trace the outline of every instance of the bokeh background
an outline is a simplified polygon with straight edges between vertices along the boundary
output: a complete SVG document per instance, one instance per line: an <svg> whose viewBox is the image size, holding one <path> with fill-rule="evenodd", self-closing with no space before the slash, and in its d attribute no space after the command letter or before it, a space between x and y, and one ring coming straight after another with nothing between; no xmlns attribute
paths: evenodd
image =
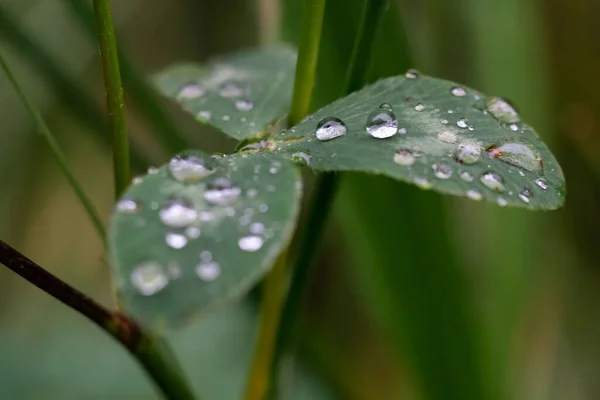
<svg viewBox="0 0 600 400"><path fill-rule="evenodd" d="M327 230L319 264L296 335L299 365L284 377L295 399L476 399L579 400L600 398L600 206L600 2L593 0L392 0L376 44L371 78L400 74L410 67L510 99L558 157L568 181L567 206L553 213L512 210L424 192L386 179L353 174L345 175ZM107 220L112 207L111 162L106 140L102 81L97 49L86 19L87 0L0 0L0 45L66 151L78 177ZM0 399L152 399L157 395L131 358L89 322L10 272L0 268ZM102 245L5 77L0 75L0 237L53 272L107 306L111 305L110 278ZM281 40L297 40L301 0L130 0L112 2L120 44L134 78L146 76L176 61L202 61L217 54ZM256 301L252 298L170 336L192 382L205 399L239 399L255 333ZM163 117L128 97L128 125L134 147L152 166L165 162L170 156L154 135L161 122L183 132L189 146L229 153L236 143L201 125L162 99ZM328 0L315 101L319 106L339 97L363 0ZM305 174L309 186L315 174Z"/></svg>

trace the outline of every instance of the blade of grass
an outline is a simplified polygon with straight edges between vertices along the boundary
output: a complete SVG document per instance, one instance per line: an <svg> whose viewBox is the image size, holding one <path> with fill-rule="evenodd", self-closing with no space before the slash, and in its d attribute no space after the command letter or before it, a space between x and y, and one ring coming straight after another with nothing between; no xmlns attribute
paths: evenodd
<svg viewBox="0 0 600 400"><path fill-rule="evenodd" d="M0 65L9 79L16 93L34 121L38 131L43 137L46 142L73 190L84 208L93 225L104 244L106 245L106 233L101 219L95 207L76 178L67 160L67 158L60 148L58 143L34 105L23 91L16 77L9 66L4 55L0 50Z"/></svg>
<svg viewBox="0 0 600 400"><path fill-rule="evenodd" d="M121 80L117 48L109 0L94 0L93 4L98 34L104 77L109 125L113 151L113 167L115 190L115 197L119 198L131 181L131 176L129 160L129 145L125 120L123 90Z"/></svg>
<svg viewBox="0 0 600 400"><path fill-rule="evenodd" d="M187 148L186 142L181 136L175 124L162 106L156 93L140 71L123 51L119 49L118 56L124 86L128 95L142 112L144 116L152 125L161 143L169 152L176 153L181 151ZM93 12L86 2L79 0L63 0L67 6L80 23L82 27L93 40L96 40L96 29Z"/></svg>

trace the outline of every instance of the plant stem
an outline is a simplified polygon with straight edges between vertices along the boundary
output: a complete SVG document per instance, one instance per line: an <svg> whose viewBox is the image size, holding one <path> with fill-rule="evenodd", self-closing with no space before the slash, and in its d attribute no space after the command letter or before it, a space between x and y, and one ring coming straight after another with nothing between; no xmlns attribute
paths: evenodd
<svg viewBox="0 0 600 400"><path fill-rule="evenodd" d="M89 319L123 345L136 359L152 379L165 398L173 400L193 400L194 396L180 372L178 367L165 349L166 344L146 331L133 320L122 314L109 311L79 291L65 283L19 252L6 243L0 240L0 263L4 265L23 278Z"/></svg>
<svg viewBox="0 0 600 400"><path fill-rule="evenodd" d="M306 223L300 234L300 243L293 266L291 284L285 304L276 342L275 355L272 369L276 371L277 363L289 345L292 338L295 323L314 268L323 232L339 183L340 176L328 172L320 176L315 187L315 197L311 204ZM387 7L387 0L366 0L362 12L361 19L350 62L345 87L346 94L359 89L366 84L368 78L367 73L371 58L372 45L382 18Z"/></svg>
<svg viewBox="0 0 600 400"><path fill-rule="evenodd" d="M107 107L113 151L113 167L116 199L118 198L131 181L131 176L129 160L129 147L125 119L123 94L117 48L112 19L109 0L93 0L93 4L98 34L106 92Z"/></svg>
<svg viewBox="0 0 600 400"><path fill-rule="evenodd" d="M309 113L312 100L312 96L314 87L322 27L325 4L325 0L305 0L303 6L302 27L299 46L294 88L293 98L288 120L288 124L292 126L297 124Z"/></svg>
<svg viewBox="0 0 600 400"><path fill-rule="evenodd" d="M23 91L16 77L13 73L6 60L4 55L0 50L0 65L9 79L15 91L26 108L36 125L38 131L42 135L56 159L68 182L86 211L96 230L102 241L106 244L106 236L103 224L98 212L90 199L85 193L82 187L77 180L69 164L65 155L40 114L34 105Z"/></svg>
<svg viewBox="0 0 600 400"><path fill-rule="evenodd" d="M255 354L252 364L246 390L245 400L260 400L266 398L269 389L271 366L273 355L274 345L281 314L281 310L285 296L286 291L287 265L287 251L284 251L278 258L273 269L268 275L265 281L263 294L261 300L261 313L259 325L258 341L256 345Z"/></svg>
<svg viewBox="0 0 600 400"><path fill-rule="evenodd" d="M158 101L157 94L148 83L144 76L121 49L118 53L123 81L130 97L143 112L144 116L149 120L154 128L159 140L166 150L172 153L176 153L183 150L187 147L185 142L176 126L165 110ZM91 37L95 39L96 35L94 16L92 11L87 3L80 0L64 0L67 5L79 21L84 29Z"/></svg>

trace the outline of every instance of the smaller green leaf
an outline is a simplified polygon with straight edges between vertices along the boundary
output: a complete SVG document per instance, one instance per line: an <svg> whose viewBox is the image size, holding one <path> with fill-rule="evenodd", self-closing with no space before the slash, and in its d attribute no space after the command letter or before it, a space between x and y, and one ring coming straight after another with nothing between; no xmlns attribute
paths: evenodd
<svg viewBox="0 0 600 400"><path fill-rule="evenodd" d="M189 152L171 159L170 163L150 173L132 185L118 203L110 225L109 244L120 302L127 311L141 322L154 328L181 324L190 314L201 313L241 296L269 270L280 251L287 245L294 228L299 207L301 180L297 169L287 159L275 154L237 155L213 158L198 152Z"/></svg>
<svg viewBox="0 0 600 400"><path fill-rule="evenodd" d="M172 66L161 72L155 77L155 81L162 94L176 100L185 110L194 115L197 120L215 127L232 137L239 140L251 137L266 130L269 124L283 116L287 111L291 101L296 55L295 51L286 47L271 47L232 54L210 61L206 67L194 64L183 64Z"/></svg>
<svg viewBox="0 0 600 400"><path fill-rule="evenodd" d="M276 137L271 147L295 161L321 171L360 171L384 175L444 193L497 203L501 206L514 206L535 209L554 209L563 205L565 194L564 176L558 162L533 129L522 121L515 108L503 99L488 96L469 88L447 81L421 75L415 71L409 71L406 75L383 79L321 109L296 126Z"/></svg>

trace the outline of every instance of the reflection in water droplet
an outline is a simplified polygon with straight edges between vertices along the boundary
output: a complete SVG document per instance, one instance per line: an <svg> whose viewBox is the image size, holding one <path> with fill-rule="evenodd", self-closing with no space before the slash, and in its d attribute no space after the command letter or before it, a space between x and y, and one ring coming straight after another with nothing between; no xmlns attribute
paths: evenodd
<svg viewBox="0 0 600 400"><path fill-rule="evenodd" d="M496 201L496 202L499 206L504 207L508 204L507 200L502 197L498 197Z"/></svg>
<svg viewBox="0 0 600 400"><path fill-rule="evenodd" d="M405 77L409 79L415 79L419 76L419 72L415 69L410 69L405 73Z"/></svg>
<svg viewBox="0 0 600 400"><path fill-rule="evenodd" d="M398 132L398 122L393 112L386 110L378 110L371 113L368 117L366 123L366 129L369 134L374 137L380 139L388 138L394 135Z"/></svg>
<svg viewBox="0 0 600 400"><path fill-rule="evenodd" d="M186 228L185 232L186 236L190 239L195 239L201 236L201 230L197 227L193 226L189 226L191 227Z"/></svg>
<svg viewBox="0 0 600 400"><path fill-rule="evenodd" d="M442 141L448 143L455 143L457 140L457 136L454 132L447 130L442 130L437 134L437 138Z"/></svg>
<svg viewBox="0 0 600 400"><path fill-rule="evenodd" d="M504 123L515 123L520 121L520 117L516 110L505 100L497 97L494 97L489 100L487 108L490 114L500 121Z"/></svg>
<svg viewBox="0 0 600 400"><path fill-rule="evenodd" d="M421 177L415 177L414 180L413 180L416 185L417 186L422 189L430 189L434 186L433 185L430 181L425 178Z"/></svg>
<svg viewBox="0 0 600 400"><path fill-rule="evenodd" d="M467 190L466 193L465 193L467 197L473 200L479 201L482 200L483 196L481 193L476 190L470 189L472 190Z"/></svg>
<svg viewBox="0 0 600 400"><path fill-rule="evenodd" d="M424 110L425 108L425 107L422 103L418 103L414 108L416 112L417 111L420 112Z"/></svg>
<svg viewBox="0 0 600 400"><path fill-rule="evenodd" d="M242 111L248 111L252 110L253 107L253 103L251 101L247 100L237 100L235 103L237 110Z"/></svg>
<svg viewBox="0 0 600 400"><path fill-rule="evenodd" d="M182 200L172 200L163 207L159 212L159 216L162 222L166 225L173 228L186 227L196 220L198 215L196 210L188 203Z"/></svg>
<svg viewBox="0 0 600 400"><path fill-rule="evenodd" d="M178 233L168 232L165 237L165 241L168 246L174 249L180 249L186 246L187 244L187 238L185 235Z"/></svg>
<svg viewBox="0 0 600 400"><path fill-rule="evenodd" d="M196 118L201 120L210 121L212 117L212 115L211 111L205 110L201 110L196 114Z"/></svg>
<svg viewBox="0 0 600 400"><path fill-rule="evenodd" d="M533 194L530 189L526 188L525 188L519 193L519 197L522 201L526 203L530 203L530 201L533 196Z"/></svg>
<svg viewBox="0 0 600 400"><path fill-rule="evenodd" d="M264 241L260 236L254 235L250 235L240 238L238 241L239 248L244 251L250 252L254 252L259 250L263 245Z"/></svg>
<svg viewBox="0 0 600 400"><path fill-rule="evenodd" d="M388 103L382 103L380 106L381 109L385 109L390 111L392 110L392 106Z"/></svg>
<svg viewBox="0 0 600 400"><path fill-rule="evenodd" d="M468 127L468 123L466 119L464 118L460 118L457 122L457 126L464 129Z"/></svg>
<svg viewBox="0 0 600 400"><path fill-rule="evenodd" d="M543 165L541 156L534 146L515 139L512 139L500 145L491 146L486 150L491 158L498 159L506 163L526 170L532 172L538 172L542 170Z"/></svg>
<svg viewBox="0 0 600 400"><path fill-rule="evenodd" d="M413 165L415 161L415 157L411 151L409 150L401 149L396 152L394 156L394 162L399 165L404 166L408 166Z"/></svg>
<svg viewBox="0 0 600 400"><path fill-rule="evenodd" d="M250 233L257 235L263 234L265 230L265 225L259 222L255 222L251 224L249 228Z"/></svg>
<svg viewBox="0 0 600 400"><path fill-rule="evenodd" d="M210 282L215 280L220 276L221 270L220 266L217 262L209 261L207 262L202 262L197 265L195 269L196 275L202 280L206 282Z"/></svg>
<svg viewBox="0 0 600 400"><path fill-rule="evenodd" d="M292 154L292 162L293 162L298 165L303 166L308 166L310 163L311 157L308 153L302 152L296 152Z"/></svg>
<svg viewBox="0 0 600 400"><path fill-rule="evenodd" d="M172 177L178 181L188 183L196 182L213 172L211 168L208 166L207 162L200 158L195 156L188 155L178 156L172 157L169 163L169 171Z"/></svg>
<svg viewBox="0 0 600 400"><path fill-rule="evenodd" d="M442 180L449 179L452 175L453 173L452 169L449 165L445 164L433 164L432 166L434 173L435 176L439 179L444 179Z"/></svg>
<svg viewBox="0 0 600 400"><path fill-rule="evenodd" d="M474 177L470 172L466 171L461 171L460 174L461 179L464 181L468 182L472 182L474 179Z"/></svg>
<svg viewBox="0 0 600 400"><path fill-rule="evenodd" d="M207 184L206 190L204 194L204 197L207 202L213 205L226 205L236 201L241 193L241 189L233 185L229 179L222 177L215 179Z"/></svg>
<svg viewBox="0 0 600 400"><path fill-rule="evenodd" d="M548 183L546 179L542 177L535 179L534 182L537 186L544 190L547 190L548 188Z"/></svg>
<svg viewBox="0 0 600 400"><path fill-rule="evenodd" d="M163 290L168 284L169 280L165 272L160 264L154 261L147 261L136 266L132 272L131 277L131 282L135 289L143 296L151 296Z"/></svg>
<svg viewBox="0 0 600 400"><path fill-rule="evenodd" d="M177 99L181 101L186 100L193 100L201 97L205 95L206 91L202 86L197 83L189 83L182 87L179 91L177 95Z"/></svg>
<svg viewBox="0 0 600 400"><path fill-rule="evenodd" d="M243 89L236 83L232 81L231 81L223 83L220 88L219 93L222 97L232 98L233 97L237 97L243 94Z"/></svg>
<svg viewBox="0 0 600 400"><path fill-rule="evenodd" d="M116 209L118 212L127 213L135 213L140 210L140 206L138 203L131 199L126 197L123 197L118 201L116 205Z"/></svg>
<svg viewBox="0 0 600 400"><path fill-rule="evenodd" d="M325 141L330 140L345 135L347 130L346 126L340 119L333 117L329 117L321 120L318 124L316 130L316 136L318 140Z"/></svg>
<svg viewBox="0 0 600 400"><path fill-rule="evenodd" d="M500 193L505 191L504 181L502 177L498 174L493 172L487 172L481 176L480 180L484 185L490 189Z"/></svg>
<svg viewBox="0 0 600 400"><path fill-rule="evenodd" d="M450 91L453 96L462 97L466 95L466 90L462 87L452 87Z"/></svg>
<svg viewBox="0 0 600 400"><path fill-rule="evenodd" d="M466 142L458 144L457 157L458 161L464 164L474 164L479 160L481 151L481 147L479 144L472 142Z"/></svg>

